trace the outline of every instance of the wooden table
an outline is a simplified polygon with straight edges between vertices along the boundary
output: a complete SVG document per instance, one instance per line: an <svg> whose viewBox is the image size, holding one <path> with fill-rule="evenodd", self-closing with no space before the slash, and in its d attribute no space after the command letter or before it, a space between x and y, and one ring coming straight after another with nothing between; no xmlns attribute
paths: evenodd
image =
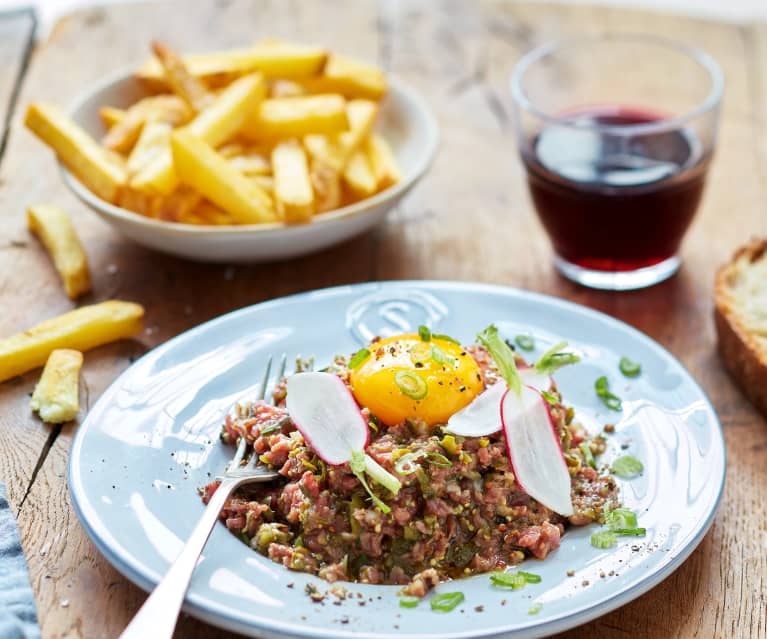
<svg viewBox="0 0 767 639"><path fill-rule="evenodd" d="M722 24L625 10L469 0L452 2L347 0L284 2L223 0L191 3L177 0L168 3L125 5L82 12L62 20L23 68L32 23L26 13L0 19L0 122L7 111L12 122L8 144L0 161L0 335L13 333L72 307L40 245L25 231L24 210L29 202L52 201L70 210L91 259L95 290L81 304L115 298L139 301L147 308L147 329L141 337L88 352L84 369L83 415L106 386L138 355L190 327L230 310L300 290L361 281L412 278L437 278L498 283L552 294L604 311L639 328L673 352L708 391L724 425L729 454L726 494L712 529L688 561L661 585L631 604L569 633L567 637L767 637L767 427L721 369L715 349L711 293L713 272L739 244L767 229L767 26ZM24 105L35 98L69 104L81 90L114 69L142 60L153 36L184 50L242 45L267 35L314 42L376 61L419 89L438 115L443 135L439 156L428 177L380 229L320 254L280 264L255 266L200 265L149 252L121 238L66 192L51 154L19 124ZM561 279L552 269L550 249L527 196L510 126L507 81L511 66L525 50L552 37L607 29L654 32L703 46L720 61L728 77L721 137L704 204L682 250L684 266L676 277L649 290L618 294L586 290ZM28 396L40 373L34 372L0 385L0 474L18 514L44 637L115 637L146 597L108 564L86 536L70 506L66 484L67 455L77 424L51 428L30 415ZM177 637L232 637L187 617L179 624Z"/></svg>

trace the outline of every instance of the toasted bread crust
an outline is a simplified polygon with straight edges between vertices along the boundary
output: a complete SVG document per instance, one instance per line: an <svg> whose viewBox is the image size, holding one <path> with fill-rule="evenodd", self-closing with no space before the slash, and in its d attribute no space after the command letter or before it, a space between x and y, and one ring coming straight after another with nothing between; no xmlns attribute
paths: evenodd
<svg viewBox="0 0 767 639"><path fill-rule="evenodd" d="M767 416L767 350L762 342L744 325L739 302L733 291L733 285L744 269L752 268L753 263L767 259L767 239L756 239L737 250L731 261L721 267L716 276L714 292L715 310L714 315L720 354L726 369L753 404ZM767 297L763 303L767 308Z"/></svg>

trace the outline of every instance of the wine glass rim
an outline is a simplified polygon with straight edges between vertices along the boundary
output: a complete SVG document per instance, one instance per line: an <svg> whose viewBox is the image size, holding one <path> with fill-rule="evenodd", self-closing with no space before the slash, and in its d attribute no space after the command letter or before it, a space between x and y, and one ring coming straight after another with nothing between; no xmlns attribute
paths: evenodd
<svg viewBox="0 0 767 639"><path fill-rule="evenodd" d="M548 42L533 49L524 55L517 63L512 72L510 83L512 97L521 108L547 123L568 128L598 130L610 133L628 135L660 133L680 128L689 122L715 108L719 105L724 90L724 75L719 65L712 56L702 50L672 39L650 34L618 32L600 34L559 39ZM523 87L523 78L532 65L551 53L569 47L592 43L612 41L627 42L633 41L657 45L685 54L699 64L708 74L710 82L710 90L704 99L685 113L651 122L627 124L600 124L589 122L562 119L562 113L554 114L541 109L528 96Z"/></svg>

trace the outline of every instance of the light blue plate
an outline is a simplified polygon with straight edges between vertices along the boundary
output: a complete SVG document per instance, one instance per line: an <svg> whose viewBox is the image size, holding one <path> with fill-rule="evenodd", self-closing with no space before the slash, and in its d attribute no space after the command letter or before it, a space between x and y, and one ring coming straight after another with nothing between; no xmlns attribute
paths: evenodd
<svg viewBox="0 0 767 639"><path fill-rule="evenodd" d="M79 429L71 451L69 482L72 500L82 524L99 549L118 570L148 591L167 569L204 508L195 491L223 468L232 452L217 441L222 418L233 402L252 394L269 355L314 355L321 365L335 354L353 352L372 335L389 335L425 325L470 343L477 332L493 321L507 337L530 332L535 338L537 353L563 338L582 353L583 362L556 375L566 402L575 405L579 418L595 430L608 421L617 424L608 455L632 453L645 463L642 477L620 483L624 503L638 512L640 524L648 529L646 538L622 538L614 549L597 550L588 541L597 526L568 530L559 549L543 561L529 560L523 569L542 575L542 582L512 592L493 588L487 574L440 585L437 592L463 591L466 602L450 613L433 612L426 600L415 609L399 608L396 587L347 584L353 596L336 606L331 594L323 605L311 602L303 590L311 582L324 592L330 585L315 577L289 571L252 551L221 526L213 532L188 594L185 610L214 624L257 637L338 637L399 638L537 637L574 627L631 601L663 580L687 558L710 526L722 492L725 473L725 450L720 424L706 396L677 360L649 338L612 318L560 300L508 288L449 282L393 282L333 288L272 301L225 315L171 340L134 363L102 396ZM596 398L593 385L599 375L608 375L612 390L624 399L623 413L609 412ZM642 376L630 381L619 374L618 359L624 355L642 363ZM536 615L527 614L536 603L541 608Z"/></svg>

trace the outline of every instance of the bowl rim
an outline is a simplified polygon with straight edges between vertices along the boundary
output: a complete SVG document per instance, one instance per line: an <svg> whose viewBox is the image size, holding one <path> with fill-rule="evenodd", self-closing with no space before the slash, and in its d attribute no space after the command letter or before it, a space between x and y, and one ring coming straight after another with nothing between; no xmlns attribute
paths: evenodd
<svg viewBox="0 0 767 639"><path fill-rule="evenodd" d="M281 222L239 225L196 225L171 222L147 217L103 200L88 189L57 159L64 183L77 197L101 216L121 222L151 230L178 235L211 236L223 237L243 234L274 235L333 223L361 215L402 196L422 178L434 162L440 142L440 132L436 117L424 98L411 86L395 77L388 75L389 88L386 96L394 93L412 104L425 122L424 134L426 142L416 160L414 169L399 182L364 200L315 216L307 223L293 225ZM67 112L71 118L95 95L119 83L134 79L135 66L129 66L112 72L80 93L70 104Z"/></svg>

